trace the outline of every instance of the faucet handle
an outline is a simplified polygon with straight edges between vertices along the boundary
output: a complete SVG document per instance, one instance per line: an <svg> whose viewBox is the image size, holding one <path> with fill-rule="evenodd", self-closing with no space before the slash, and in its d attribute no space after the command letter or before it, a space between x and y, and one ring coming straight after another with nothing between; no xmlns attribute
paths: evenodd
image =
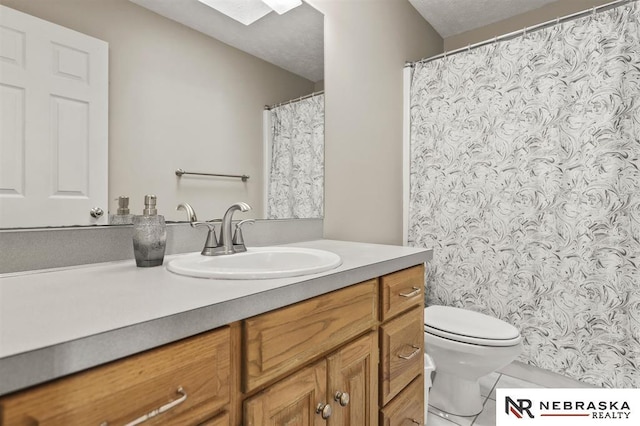
<svg viewBox="0 0 640 426"><path fill-rule="evenodd" d="M233 238L232 243L236 252L241 252L246 251L246 247L244 241L242 231L242 226L245 224L254 224L256 220L252 219L248 219L238 222L235 226L235 230Z"/></svg>

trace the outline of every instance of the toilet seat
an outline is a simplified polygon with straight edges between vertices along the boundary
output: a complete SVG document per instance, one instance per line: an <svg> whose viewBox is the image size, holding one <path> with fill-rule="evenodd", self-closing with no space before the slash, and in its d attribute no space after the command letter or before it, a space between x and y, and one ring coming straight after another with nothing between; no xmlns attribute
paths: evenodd
<svg viewBox="0 0 640 426"><path fill-rule="evenodd" d="M511 325L499 319L481 313L453 307L443 306L431 306L424 309L424 331L433 335L458 342L486 346L504 347L509 346L514 346L520 343L521 339L519 331Z"/></svg>

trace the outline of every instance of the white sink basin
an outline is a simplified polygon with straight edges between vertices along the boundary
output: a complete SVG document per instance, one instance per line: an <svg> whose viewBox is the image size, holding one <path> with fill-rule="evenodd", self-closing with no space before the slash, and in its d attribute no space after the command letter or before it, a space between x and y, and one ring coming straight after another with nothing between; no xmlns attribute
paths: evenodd
<svg viewBox="0 0 640 426"><path fill-rule="evenodd" d="M265 279L300 276L322 272L336 268L342 263L341 257L334 253L322 250L290 247L252 247L247 249L247 252L221 256L204 256L199 253L195 253L184 255L170 261L166 266L169 271L177 274L195 277L217 279Z"/></svg>

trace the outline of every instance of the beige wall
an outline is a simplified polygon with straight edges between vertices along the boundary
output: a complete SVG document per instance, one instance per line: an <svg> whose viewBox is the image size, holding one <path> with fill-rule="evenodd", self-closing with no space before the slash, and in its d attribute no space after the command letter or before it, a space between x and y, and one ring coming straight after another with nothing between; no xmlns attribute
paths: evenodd
<svg viewBox="0 0 640 426"><path fill-rule="evenodd" d="M325 169L326 180L324 233L326 238L381 243L402 244L402 124L403 68L405 61L423 58L442 51L442 38L432 29L406 0L311 0L312 4L325 14L325 86L326 90L325 137L326 152Z"/></svg>
<svg viewBox="0 0 640 426"><path fill-rule="evenodd" d="M112 211L116 204L113 200L120 195L130 195L132 212L141 214L144 193L158 194L159 212L171 220L185 220L184 213L175 211L176 204L185 201L191 203L201 219L219 218L230 204L236 201L246 201L254 207L253 215L243 213L242 217L262 217L262 114L264 105L276 103L311 93L314 89L313 83L142 8L126 0L0 0L2 4L106 41L110 44L109 135L109 194ZM178 178L173 174L176 168L213 173L249 174L251 178L245 185L241 181L207 178Z"/></svg>
<svg viewBox="0 0 640 426"><path fill-rule="evenodd" d="M538 9L480 28L457 35L449 37L444 40L444 46L445 50L450 51L479 42L491 39L495 37L548 21L597 6L611 2L611 0L560 0L556 2L548 4Z"/></svg>

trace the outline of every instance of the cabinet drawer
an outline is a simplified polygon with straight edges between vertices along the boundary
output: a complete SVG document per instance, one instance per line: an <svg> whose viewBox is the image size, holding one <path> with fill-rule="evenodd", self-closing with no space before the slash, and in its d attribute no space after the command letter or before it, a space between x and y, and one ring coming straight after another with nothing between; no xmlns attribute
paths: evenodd
<svg viewBox="0 0 640 426"><path fill-rule="evenodd" d="M243 381L244 391L248 392L285 374L335 348L348 340L377 325L377 280L374 279L330 293L287 307L251 318L244 321L243 340L245 350L243 354Z"/></svg>
<svg viewBox="0 0 640 426"><path fill-rule="evenodd" d="M175 421L186 425L199 423L228 403L230 392L230 336L228 327L180 341L36 387L10 395L0 400L0 424L11 425L123 425L164 406L169 409L146 421L145 425L169 424Z"/></svg>
<svg viewBox="0 0 640 426"><path fill-rule="evenodd" d="M416 377L422 373L424 359L423 352L424 348L423 325L423 309L416 308L403 315L381 326L381 389L380 396L382 405L386 404Z"/></svg>
<svg viewBox="0 0 640 426"><path fill-rule="evenodd" d="M382 409L380 416L380 426L393 426L412 425L417 424L424 425L424 392L423 377L422 375L417 378L392 401L387 406Z"/></svg>
<svg viewBox="0 0 640 426"><path fill-rule="evenodd" d="M419 265L404 270L381 277L380 287L381 289L381 320L385 321L415 306L424 304L424 265Z"/></svg>

